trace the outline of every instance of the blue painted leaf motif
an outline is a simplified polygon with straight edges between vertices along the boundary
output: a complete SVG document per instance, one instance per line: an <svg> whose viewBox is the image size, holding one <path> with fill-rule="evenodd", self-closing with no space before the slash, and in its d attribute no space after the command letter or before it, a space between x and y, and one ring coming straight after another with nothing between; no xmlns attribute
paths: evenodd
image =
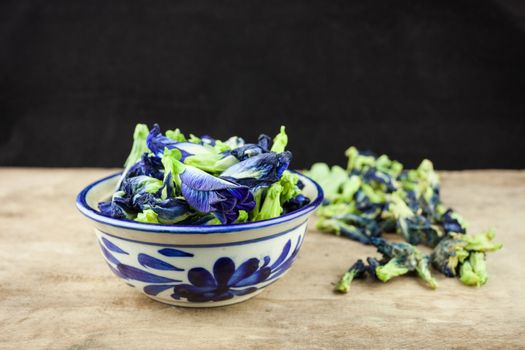
<svg viewBox="0 0 525 350"><path fill-rule="evenodd" d="M149 286L145 286L143 290L146 294L155 296L164 291L170 288L173 288L173 285L147 285Z"/></svg>
<svg viewBox="0 0 525 350"><path fill-rule="evenodd" d="M243 263L239 267L233 274L228 281L228 285L234 285L245 278L246 278L254 273L259 267L259 260L255 258L251 258Z"/></svg>
<svg viewBox="0 0 525 350"><path fill-rule="evenodd" d="M127 279L137 280L142 282L157 283L182 282L181 281L160 276L150 273L128 265L122 264L118 264L117 267L118 271Z"/></svg>
<svg viewBox="0 0 525 350"><path fill-rule="evenodd" d="M100 247L103 254L107 260L116 265L120 263L103 245L99 242Z"/></svg>
<svg viewBox="0 0 525 350"><path fill-rule="evenodd" d="M270 275L272 271L270 267L265 267L249 276L246 278L238 282L235 286L236 287L243 287L257 284L265 281Z"/></svg>
<svg viewBox="0 0 525 350"><path fill-rule="evenodd" d="M182 251L183 250L180 250L172 248L164 248L160 250L159 249L158 253L164 256L169 257L192 257L195 255L194 254Z"/></svg>
<svg viewBox="0 0 525 350"><path fill-rule="evenodd" d="M219 259L215 262L213 268L213 274L218 285L220 286L227 285L228 281L235 271L235 265L233 261L229 258L224 257Z"/></svg>
<svg viewBox="0 0 525 350"><path fill-rule="evenodd" d="M103 237L101 237L103 243L106 248L114 252L123 254L130 255L125 251L123 250L113 243L107 239Z"/></svg>
<svg viewBox="0 0 525 350"><path fill-rule="evenodd" d="M249 287L251 288L246 288L238 290L234 289L231 290L232 293L237 296L242 296L248 294L249 294L256 291L258 289L255 287Z"/></svg>
<svg viewBox="0 0 525 350"><path fill-rule="evenodd" d="M124 279L126 279L125 276L124 276L119 272L121 271L119 271L113 267L110 263L106 262L111 271L118 277Z"/></svg>
<svg viewBox="0 0 525 350"><path fill-rule="evenodd" d="M284 260L287 256L290 250L291 246L291 240L288 240L283 249L281 254L276 261L272 264L270 268L273 270L279 266Z"/></svg>
<svg viewBox="0 0 525 350"><path fill-rule="evenodd" d="M170 296L177 300L182 298L192 302L208 302L226 300L238 296L249 294L258 290L257 285L264 282L268 285L276 281L278 277L288 270L295 259L302 241L302 237L298 237L295 249L290 253L292 241L288 240L283 247L280 255L270 267L271 260L269 256L264 256L261 267L259 258L251 258L245 261L236 268L233 260L228 257L222 257L216 260L211 272L202 267L193 268L188 271L188 275L189 284L177 284L173 286L173 292Z"/></svg>
<svg viewBox="0 0 525 350"><path fill-rule="evenodd" d="M203 268L197 267L199 268L192 268L188 273L188 279L193 286L200 287L216 287L217 285L213 277L210 272Z"/></svg>
<svg viewBox="0 0 525 350"><path fill-rule="evenodd" d="M161 270L184 271L184 269L179 268L175 266L146 254L142 253L141 252L138 256L138 261L142 266L156 269Z"/></svg>
<svg viewBox="0 0 525 350"><path fill-rule="evenodd" d="M271 260L269 256L265 256L263 259L264 261L263 266L262 264L261 268L264 267L268 266Z"/></svg>

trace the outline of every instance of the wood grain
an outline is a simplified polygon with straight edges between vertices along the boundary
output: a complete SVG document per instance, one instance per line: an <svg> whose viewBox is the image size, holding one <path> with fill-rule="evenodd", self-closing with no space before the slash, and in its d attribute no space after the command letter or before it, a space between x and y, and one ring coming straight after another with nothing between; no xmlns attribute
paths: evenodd
<svg viewBox="0 0 525 350"><path fill-rule="evenodd" d="M375 253L373 249L348 240L310 230L296 263L287 276L250 301L227 307L200 310L172 307L152 301L116 279L103 262L89 224L77 211L74 205L75 194L87 183L113 172L107 169L40 169L2 168L0 174L0 349L90 349L153 348L157 349L198 348L224 349L282 349L441 348L525 348L525 282L524 278L525 234L525 171L474 171L442 173L442 191L445 202L454 207L469 221L472 233L491 226L497 229L497 240L504 244L503 250L490 255L488 259L490 278L488 284L479 289L463 286L458 281L437 275L440 288L434 291L427 289L414 278L400 278L386 284L357 280L348 295L332 294L332 284L351 262Z"/></svg>

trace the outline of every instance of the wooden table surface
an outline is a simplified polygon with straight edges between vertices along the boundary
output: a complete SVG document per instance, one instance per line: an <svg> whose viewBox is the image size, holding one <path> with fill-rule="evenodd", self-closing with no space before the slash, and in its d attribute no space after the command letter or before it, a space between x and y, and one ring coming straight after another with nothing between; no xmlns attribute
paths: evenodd
<svg viewBox="0 0 525 350"><path fill-rule="evenodd" d="M481 288L470 288L436 273L440 288L434 291L425 288L413 277L398 278L386 284L370 281L356 281L348 295L332 294L332 285L351 262L375 253L373 248L310 229L296 263L284 278L247 302L227 307L204 309L178 308L155 302L129 287L112 275L99 253L92 228L74 206L76 193L88 183L114 171L110 169L45 169L1 168L0 176L0 348L81 349L101 348L216 349L272 349L451 348L525 348L525 204L525 171L473 171L441 173L443 197L446 203L455 208L470 222L471 233L493 226L497 231L497 240L504 244L504 249L488 256L489 283Z"/></svg>

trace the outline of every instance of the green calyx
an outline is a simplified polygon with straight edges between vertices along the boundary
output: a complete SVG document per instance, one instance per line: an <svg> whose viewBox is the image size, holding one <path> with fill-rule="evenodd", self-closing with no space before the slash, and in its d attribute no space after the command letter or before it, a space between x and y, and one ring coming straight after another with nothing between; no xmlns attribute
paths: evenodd
<svg viewBox="0 0 525 350"><path fill-rule="evenodd" d="M474 235L469 235L453 233L449 234L454 238L460 240L466 243L465 250L479 252L492 252L498 250L502 248L502 244L494 242L495 234L494 230L491 229L484 232Z"/></svg>
<svg viewBox="0 0 525 350"><path fill-rule="evenodd" d="M181 156L181 152L175 148L170 150L165 147L163 155L161 160L164 167L164 182L168 181L168 177L171 173L172 180L175 185L176 189L180 189L181 184L180 175L185 169L184 163L180 162ZM162 195L165 196L165 194Z"/></svg>
<svg viewBox="0 0 525 350"><path fill-rule="evenodd" d="M352 282L356 274L355 271L349 271L345 273L344 273L340 280L337 283L334 289L336 291L340 293L348 293L350 289L351 282Z"/></svg>
<svg viewBox="0 0 525 350"><path fill-rule="evenodd" d="M342 168L338 166L334 166L330 169L328 165L324 163L316 163L312 165L310 170L305 172L306 175L310 177L314 180L319 183L323 190L325 198L329 200L335 200L339 196L338 194L341 187L345 182L349 180L348 173Z"/></svg>
<svg viewBox="0 0 525 350"><path fill-rule="evenodd" d="M277 134L273 140L273 143L271 149L272 152L280 153L284 152L288 142L288 137L285 131L285 126L281 126L279 134Z"/></svg>
<svg viewBox="0 0 525 350"><path fill-rule="evenodd" d="M131 151L123 165L127 168L138 162L143 154L149 152L146 141L149 131L147 125L143 124L137 124L134 131L133 138L133 143Z"/></svg>
<svg viewBox="0 0 525 350"><path fill-rule="evenodd" d="M156 213L151 209L145 209L143 212L139 213L135 219L135 221L145 223L151 223L158 224L159 222L157 213Z"/></svg>
<svg viewBox="0 0 525 350"><path fill-rule="evenodd" d="M184 164L193 166L207 172L216 174L222 172L234 164L239 163L236 157L230 155L225 157L222 155L211 151L208 153L202 153L186 157L184 161Z"/></svg>
<svg viewBox="0 0 525 350"><path fill-rule="evenodd" d="M475 253L471 253L468 260L463 263L460 268L460 281L465 284L470 286L474 286L478 287L486 283L488 279L488 274L486 268L486 264L485 257L484 253L477 252Z"/></svg>
<svg viewBox="0 0 525 350"><path fill-rule="evenodd" d="M165 132L165 136L175 141L180 142L184 142L186 141L186 137L182 133L179 128L174 129L176 130L168 130Z"/></svg>
<svg viewBox="0 0 525 350"><path fill-rule="evenodd" d="M280 203L284 203L294 197L301 193L301 190L296 186L299 180L299 176L287 170L283 172L283 173L281 178L279 182L282 187L283 187L280 198Z"/></svg>
<svg viewBox="0 0 525 350"><path fill-rule="evenodd" d="M409 270L404 264L403 259L399 258L394 258L389 261L384 265L378 266L376 269L376 275L379 280L386 282L393 278L398 276L403 275L409 272Z"/></svg>
<svg viewBox="0 0 525 350"><path fill-rule="evenodd" d="M256 220L264 220L276 217L282 213L282 209L280 199L281 194L283 190L283 186L278 182L273 184L269 187L267 191L266 196L260 210L255 219Z"/></svg>

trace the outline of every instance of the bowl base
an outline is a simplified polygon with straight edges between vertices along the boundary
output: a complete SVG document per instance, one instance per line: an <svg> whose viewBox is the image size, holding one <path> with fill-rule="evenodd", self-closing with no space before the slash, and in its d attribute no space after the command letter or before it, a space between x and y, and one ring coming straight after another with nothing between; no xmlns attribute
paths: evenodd
<svg viewBox="0 0 525 350"><path fill-rule="evenodd" d="M145 294L148 297L156 301L166 304L180 307L199 308L219 307L224 306L230 305L242 302L247 300L261 293L263 289L260 289L256 291L247 295L236 297L226 300L214 302L195 302L179 301L173 300L173 301Z"/></svg>

